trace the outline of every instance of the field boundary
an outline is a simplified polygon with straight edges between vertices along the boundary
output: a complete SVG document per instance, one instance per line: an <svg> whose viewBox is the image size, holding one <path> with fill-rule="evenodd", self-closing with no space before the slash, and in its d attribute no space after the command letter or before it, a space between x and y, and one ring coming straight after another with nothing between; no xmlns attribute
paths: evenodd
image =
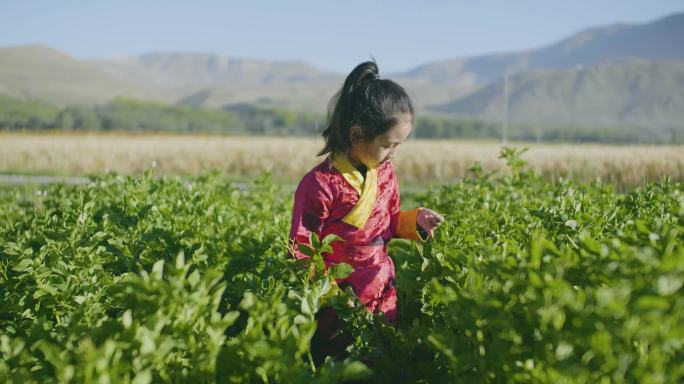
<svg viewBox="0 0 684 384"><path fill-rule="evenodd" d="M57 176L37 175L6 175L0 174L0 184L50 184L55 183L78 184L85 184L91 181L87 178L83 177Z"/></svg>

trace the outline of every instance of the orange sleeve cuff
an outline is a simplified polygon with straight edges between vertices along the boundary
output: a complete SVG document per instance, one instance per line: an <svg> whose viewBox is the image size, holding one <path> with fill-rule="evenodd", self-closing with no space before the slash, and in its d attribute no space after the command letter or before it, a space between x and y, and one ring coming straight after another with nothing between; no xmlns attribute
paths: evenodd
<svg viewBox="0 0 684 384"><path fill-rule="evenodd" d="M404 211L400 211L398 216L397 225L395 233L396 237L400 238L425 242L427 241L427 237L426 239L421 238L417 230L417 216L420 208L415 208L415 209Z"/></svg>

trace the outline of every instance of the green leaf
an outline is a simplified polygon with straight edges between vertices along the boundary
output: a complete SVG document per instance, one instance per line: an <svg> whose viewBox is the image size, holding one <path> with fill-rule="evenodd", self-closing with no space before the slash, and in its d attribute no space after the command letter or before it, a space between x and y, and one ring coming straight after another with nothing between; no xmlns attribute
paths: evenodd
<svg viewBox="0 0 684 384"><path fill-rule="evenodd" d="M20 261L17 265L12 268L14 271L21 272L32 270L33 268L32 269L33 260L29 258L25 258Z"/></svg>
<svg viewBox="0 0 684 384"><path fill-rule="evenodd" d="M155 262L153 266L150 274L152 278L158 280L162 280L163 276L164 259L161 259L156 262Z"/></svg>
<svg viewBox="0 0 684 384"><path fill-rule="evenodd" d="M650 295L646 295L648 296L643 296L638 299L636 303L637 307L644 310L666 310L670 308L670 304L668 300L662 297Z"/></svg>
<svg viewBox="0 0 684 384"><path fill-rule="evenodd" d="M315 249L319 249L321 244L319 238L319 237L315 232L311 232L310 237L310 242L311 246Z"/></svg>
<svg viewBox="0 0 684 384"><path fill-rule="evenodd" d="M185 258L184 253L185 252L181 251L177 254L175 265L176 269L182 269L185 265Z"/></svg>
<svg viewBox="0 0 684 384"><path fill-rule="evenodd" d="M298 246L298 250L303 254L312 258L315 253L314 249L309 246L309 245L302 243L301 242Z"/></svg>
<svg viewBox="0 0 684 384"><path fill-rule="evenodd" d="M342 375L342 380L362 380L368 378L372 375L373 371L364 364L358 361L354 361L345 366Z"/></svg>
<svg viewBox="0 0 684 384"><path fill-rule="evenodd" d="M130 328L130 327L132 324L132 311L129 309L127 309L122 316L122 323L126 329Z"/></svg>
<svg viewBox="0 0 684 384"><path fill-rule="evenodd" d="M224 315L224 320L228 326L232 325L237 319L240 315L240 312L238 311L230 311Z"/></svg>
<svg viewBox="0 0 684 384"><path fill-rule="evenodd" d="M322 256L318 254L315 254L312 259L315 267L316 277L320 278L324 275L325 271L325 264L324 260Z"/></svg>
<svg viewBox="0 0 684 384"><path fill-rule="evenodd" d="M336 241L344 241L341 237L335 234L331 233L331 234L326 235L322 241L323 246L324 245L327 245L332 243Z"/></svg>
<svg viewBox="0 0 684 384"><path fill-rule="evenodd" d="M132 384L148 384L152 382L152 374L150 369L149 368L142 371L137 374L136 375L132 381Z"/></svg>
<svg viewBox="0 0 684 384"><path fill-rule="evenodd" d="M346 263L340 263L336 264L332 264L328 269L329 275L335 279L342 279L347 278L350 274L354 272L354 268L350 265Z"/></svg>

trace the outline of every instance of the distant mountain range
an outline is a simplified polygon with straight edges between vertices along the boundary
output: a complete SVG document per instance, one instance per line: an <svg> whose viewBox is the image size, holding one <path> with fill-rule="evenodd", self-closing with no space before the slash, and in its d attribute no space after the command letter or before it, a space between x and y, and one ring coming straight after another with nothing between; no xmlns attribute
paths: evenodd
<svg viewBox="0 0 684 384"><path fill-rule="evenodd" d="M594 125L609 126L623 125L668 128L684 128L684 60L662 60L656 61L634 60L629 62L602 64L579 69L563 70L533 70L513 76L509 79L509 121L513 124ZM504 100L504 85L502 80L489 85L474 93L455 101L432 109L441 113L484 118L490 120L501 119Z"/></svg>
<svg viewBox="0 0 684 384"><path fill-rule="evenodd" d="M0 94L26 99L34 99L51 102L59 105L72 104L96 104L103 103L119 95L129 95L146 99L160 99L162 94L155 90L136 85L108 75L100 69L88 63L80 61L48 47L36 46L26 46L0 49Z"/></svg>
<svg viewBox="0 0 684 384"><path fill-rule="evenodd" d="M421 113L460 116L488 119L501 119L503 107L503 77L508 72L510 120L517 123L547 123L615 125L619 124L681 126L684 119L684 13L679 13L645 24L621 24L587 29L546 47L520 52L494 54L429 63L405 72L380 75L395 80L407 88ZM146 100L213 108L245 103L324 113L329 99L341 85L345 74L327 72L303 63L237 59L211 54L177 53L156 53L106 60L79 60L46 46L0 48L0 93L19 98L45 100L59 105L74 104L101 104L117 96L124 96Z"/></svg>
<svg viewBox="0 0 684 384"><path fill-rule="evenodd" d="M671 59L684 59L684 12L660 19L650 23L641 25L621 24L590 28L543 48L519 52L485 55L468 58L449 60L424 65L402 74L404 78L421 79L432 82L454 82L465 78L472 79L479 84L486 84L500 79L506 71L516 73L538 69L571 69L621 61L637 58L650 60Z"/></svg>

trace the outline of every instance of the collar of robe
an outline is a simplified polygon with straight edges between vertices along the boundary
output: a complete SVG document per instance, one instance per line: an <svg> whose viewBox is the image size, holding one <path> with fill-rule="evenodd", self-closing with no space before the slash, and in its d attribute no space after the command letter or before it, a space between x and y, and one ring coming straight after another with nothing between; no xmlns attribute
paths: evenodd
<svg viewBox="0 0 684 384"><path fill-rule="evenodd" d="M344 222L357 228L362 229L370 216L375 205L377 194L377 171L376 167L368 167L364 178L359 170L354 167L344 153L336 152L332 157L332 164L342 175L349 184L356 190L359 195L359 199L352 209L342 220Z"/></svg>

